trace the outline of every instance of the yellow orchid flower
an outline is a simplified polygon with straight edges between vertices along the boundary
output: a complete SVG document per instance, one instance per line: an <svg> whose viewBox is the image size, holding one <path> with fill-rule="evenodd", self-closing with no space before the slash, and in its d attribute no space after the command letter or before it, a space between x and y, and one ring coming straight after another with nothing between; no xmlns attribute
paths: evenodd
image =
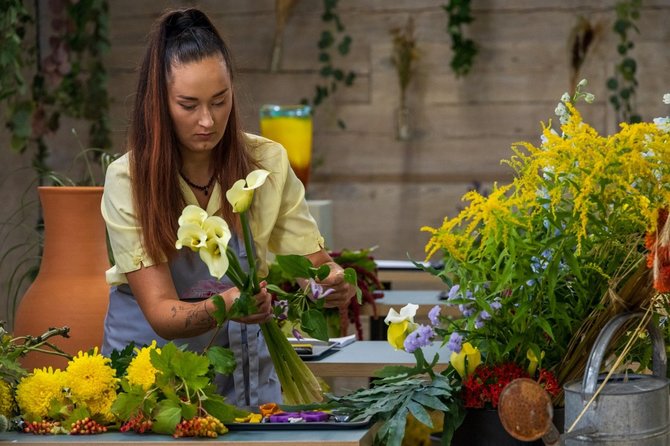
<svg viewBox="0 0 670 446"><path fill-rule="evenodd" d="M228 201L232 206L235 213L245 212L250 206L253 199L254 190L262 186L270 173L271 172L261 169L253 171L247 175L246 179L241 179L235 182L231 188L226 193L226 197Z"/></svg>
<svg viewBox="0 0 670 446"><path fill-rule="evenodd" d="M404 349L404 341L410 333L416 329L417 324L414 323L414 318L419 305L409 303L401 309L399 314L395 309L391 308L384 321L389 326L387 332L387 339L390 345L397 349Z"/></svg>
<svg viewBox="0 0 670 446"><path fill-rule="evenodd" d="M527 370L530 376L532 377L534 376L537 369L539 363L541 359L543 359L545 355L544 351L541 352L541 356L539 360L533 351L530 347L527 351L527 358L529 361L529 365Z"/></svg>
<svg viewBox="0 0 670 446"><path fill-rule="evenodd" d="M474 347L468 342L462 344L461 353L452 352L450 359L452 365L463 379L471 375L474 371L481 363L481 353L478 348Z"/></svg>

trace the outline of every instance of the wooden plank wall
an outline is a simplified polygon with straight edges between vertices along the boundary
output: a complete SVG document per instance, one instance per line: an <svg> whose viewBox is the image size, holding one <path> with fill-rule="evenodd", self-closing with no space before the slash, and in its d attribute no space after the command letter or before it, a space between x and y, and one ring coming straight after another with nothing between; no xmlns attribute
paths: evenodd
<svg viewBox="0 0 670 446"><path fill-rule="evenodd" d="M558 98L569 88L568 38L580 15L600 29L582 70L598 100L584 111L590 122L602 132L615 129L614 114L607 104L605 83L615 65L615 37L611 31L615 0L549 2L542 0L473 0L474 22L467 31L480 47L473 71L465 78L455 78L449 67L451 52L446 29L446 16L440 0L340 0L338 10L343 23L353 39L352 52L337 63L357 73L353 88L340 88L332 100L317 108L315 119L314 167L308 197L334 200L334 249L376 246L379 258L422 258L427 235L418 230L423 225L439 225L444 216L453 215L462 204L459 197L476 181L486 185L511 178L509 170L499 162L510 154L510 143L521 140L538 141L540 122L551 118ZM248 131L258 132L257 115L261 103L294 103L310 95L319 79L316 43L325 24L321 21L322 1L299 0L286 26L281 71L272 74L269 69L275 19L273 0L154 1L150 3L125 0L110 2L112 51L109 56L110 88L115 101L112 109L116 143L121 146L135 81L135 67L143 51L143 39L152 21L164 7L197 5L207 12L228 40L235 54L238 71L237 96ZM670 1L645 1L635 55L639 64L639 107L647 119L669 112L659 100L670 88L670 64L669 39ZM395 139L394 115L399 103L397 77L390 59L392 45L389 29L403 25L412 16L420 55L408 96L414 135L410 142ZM343 119L348 127L341 131L335 120Z"/></svg>
<svg viewBox="0 0 670 446"><path fill-rule="evenodd" d="M611 30L616 0L472 0L474 22L467 31L481 49L469 76L456 79L449 67L451 52L446 27L445 0L340 0L338 11L353 41L351 54L338 60L338 65L356 71L357 79L352 88L341 88L333 98L316 110L314 151L316 163L308 191L309 198L334 200L334 249L378 246L376 257L423 259L423 248L428 236L418 230L423 225L437 226L464 205L459 198L476 180L488 188L493 181L509 181L510 171L499 162L510 155L509 145L520 140L539 141L540 122L551 118L559 96L570 87L567 42L579 16L586 18L599 30L579 77L587 77L598 101L583 109L585 116L600 132L612 132L616 127L614 114L607 102L606 80L613 72L616 61L616 37ZM258 132L257 114L261 103L293 103L311 95L319 77L316 44L323 28L321 0L299 0L287 24L281 70L272 74L269 69L275 22L275 0L206 0L198 1L156 0L152 1L114 0L110 2L111 51L107 57L114 149L121 153L136 82L136 68L143 53L144 39L154 19L166 8L196 5L208 12L235 52L238 71L236 95L248 131ZM669 115L670 109L660 101L670 87L670 0L644 0L634 54L639 66L638 106L645 119ZM409 142L395 139L394 117L399 101L397 78L390 58L392 45L389 29L404 25L409 16L413 18L420 57L408 94L414 136ZM87 128L75 122L63 121L60 134L51 140L51 161L55 168L66 168L80 148L69 129L76 126L84 136ZM4 183L1 194L14 200L24 185ZM16 156L3 149L0 160L16 166ZM347 123L346 131L337 128L337 118ZM3 142L9 137L5 130L1 135Z"/></svg>

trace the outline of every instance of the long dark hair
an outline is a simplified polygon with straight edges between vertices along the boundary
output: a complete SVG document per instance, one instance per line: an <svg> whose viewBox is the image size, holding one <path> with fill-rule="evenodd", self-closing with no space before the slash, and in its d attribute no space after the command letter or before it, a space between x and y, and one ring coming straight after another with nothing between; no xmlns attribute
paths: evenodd
<svg viewBox="0 0 670 446"><path fill-rule="evenodd" d="M169 258L174 251L178 217L186 203L180 191L178 176L181 163L178 141L169 113L167 83L173 63L185 64L199 61L212 56L222 55L232 83L234 77L233 62L229 49L208 17L197 8L166 11L155 23L149 37L146 53L141 65L128 143L135 208L142 231L144 248L149 256L156 262ZM256 163L246 150L233 95L232 106L225 133L212 153L215 175L224 192L237 180L244 177ZM222 194L223 218L235 228L239 227L238 219Z"/></svg>

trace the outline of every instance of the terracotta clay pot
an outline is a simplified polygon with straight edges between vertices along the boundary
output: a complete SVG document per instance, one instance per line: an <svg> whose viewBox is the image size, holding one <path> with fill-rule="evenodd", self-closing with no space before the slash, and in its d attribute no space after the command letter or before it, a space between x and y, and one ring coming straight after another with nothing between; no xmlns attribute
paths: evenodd
<svg viewBox="0 0 670 446"><path fill-rule="evenodd" d="M43 255L38 276L20 301L14 323L14 334L39 336L50 327L69 326L70 338L54 337L49 340L71 355L101 345L103 333L103 323L108 304L109 288L105 280L105 271L110 267L107 250L105 226L100 210L103 187L39 187L38 190L42 206L45 226ZM52 366L64 369L67 363L66 358L34 352L23 358L22 365L30 371L35 367Z"/></svg>

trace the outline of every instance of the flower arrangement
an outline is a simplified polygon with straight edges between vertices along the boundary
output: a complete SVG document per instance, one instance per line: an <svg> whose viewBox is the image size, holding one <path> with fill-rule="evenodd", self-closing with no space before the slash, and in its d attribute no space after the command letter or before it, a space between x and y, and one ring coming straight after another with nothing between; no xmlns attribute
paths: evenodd
<svg viewBox="0 0 670 446"><path fill-rule="evenodd" d="M213 315L219 327L228 319L252 314L256 306L253 296L260 291L256 268L256 263L247 213L252 204L254 191L263 185L269 174L266 170L258 169L252 172L244 179L238 180L226 193L226 198L240 218L248 262L248 273L243 269L234 252L226 248L232 236L227 223L219 216L209 216L206 211L194 205L186 206L179 219L179 227L175 247L179 249L186 247L198 252L203 262L207 265L211 275L217 278L227 275L241 293L229 310L220 295L214 296L213 300L217 308ZM275 306L275 313L278 318L288 317L299 322L303 330L319 339L328 339L325 318L322 311L327 293L315 282L328 276L330 269L326 264L315 269L307 258L297 255L276 256L277 261L283 270L293 278L304 278L309 285L295 293L289 293L274 285L268 285L268 289L280 296L281 302ZM287 404L304 404L322 400L321 388L312 372L299 357L279 327L276 318L261 324L261 329L283 390L284 397ZM353 285L357 282L355 270L348 268L344 270L344 280ZM217 367L216 361L222 354L209 355ZM361 291L357 288L357 300L361 301ZM222 347L211 347L217 351L226 350Z"/></svg>
<svg viewBox="0 0 670 446"><path fill-rule="evenodd" d="M518 377L532 377L561 405L563 383L582 377L590 349L603 326L620 311L656 310L656 323L667 319L667 302L662 295L670 289L670 224L666 223L670 192L670 118L657 119L654 123L621 124L619 133L603 137L583 121L574 103L581 98L591 103L593 95L582 91L587 82L581 81L574 95L564 94L556 110L561 130L553 130L551 123L544 124L539 146L525 141L513 145L514 156L505 162L515 170L514 180L506 185L495 185L488 196L472 190L462 198L470 203L454 218L445 218L440 228L423 227L432 235L426 246L427 260L439 253L444 265L439 268L418 266L441 278L449 287L448 304L459 307L461 318L440 318L438 306L429 313L430 326L414 323L416 305L409 304L398 312L392 309L387 317L389 344L415 354L417 364L415 368L394 367L381 370L371 389L363 389L345 396L328 398L359 409L354 414L370 413L383 422L376 437L393 445L400 445L407 415L432 428L426 409L444 411L443 444L448 444L469 409L497 406L500 393L506 384ZM439 374L433 370L438 358L428 362L421 349L440 339L452 365ZM625 362L645 368L650 358L644 347L634 349ZM422 395L407 395L403 392L425 385ZM423 392L436 397L429 400ZM670 94L663 100L670 104Z"/></svg>
<svg viewBox="0 0 670 446"><path fill-rule="evenodd" d="M652 123L622 124L619 133L603 137L584 122L574 104L579 99L593 100L593 95L581 91L587 83L582 80L573 98L565 93L556 110L561 125L559 133L548 124L544 125L540 146L524 142L513 145L515 155L507 162L517 174L510 184L495 187L487 197L473 191L463 197L471 203L454 218L446 218L440 228L422 228L432 235L426 247L428 258L440 252L445 265L439 270L430 270L450 285L449 302L460 307L463 318L446 322L453 351L457 351L463 338L479 349L486 364L521 363L527 359L557 373L560 385L581 375L594 336L615 313L647 307L657 293L650 285L649 270L645 263L645 235L658 232L659 215L670 201L670 136L666 127Z"/></svg>

